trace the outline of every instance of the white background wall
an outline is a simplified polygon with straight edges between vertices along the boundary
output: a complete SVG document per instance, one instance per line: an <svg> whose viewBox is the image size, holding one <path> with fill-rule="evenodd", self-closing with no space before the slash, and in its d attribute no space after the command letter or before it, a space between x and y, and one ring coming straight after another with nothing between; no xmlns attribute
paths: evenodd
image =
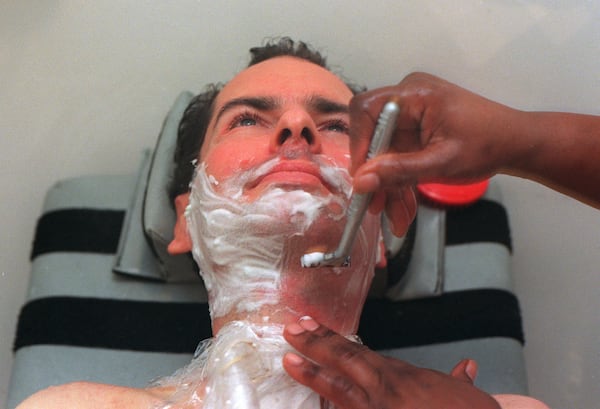
<svg viewBox="0 0 600 409"><path fill-rule="evenodd" d="M489 97L523 109L566 110L600 114L600 3L591 1L527 0L375 1L349 0L324 2L320 0L285 1L130 0L110 1L56 0L52 1L8 0L0 2L0 399L4 400L10 374L12 341L16 319L26 289L29 271L28 257L34 226L46 190L59 178L90 173L133 173L142 148L152 145L165 112L181 89L198 90L207 82L227 79L246 63L246 50L270 36L286 35L307 40L327 53L333 66L343 67L345 76L372 87L394 83L415 69L435 73ZM533 183L501 176L512 223L514 243L514 268L523 309L527 338L526 355L532 393L557 408L598 408L600 359L600 213Z"/></svg>

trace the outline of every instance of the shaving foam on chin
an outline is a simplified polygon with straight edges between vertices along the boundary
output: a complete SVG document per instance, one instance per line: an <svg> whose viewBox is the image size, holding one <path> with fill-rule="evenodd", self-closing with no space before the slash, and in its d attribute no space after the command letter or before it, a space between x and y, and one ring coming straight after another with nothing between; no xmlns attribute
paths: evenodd
<svg viewBox="0 0 600 409"><path fill-rule="evenodd" d="M233 311L254 311L266 304L278 304L284 245L291 236L302 234L321 216L339 219L343 217L351 187L350 180L346 169L321 166L323 177L344 194L320 196L301 190L291 190L273 186L252 203L244 198L243 189L250 181L258 179L278 163L279 159L273 159L255 169L240 174L218 183L207 173L205 163L199 166L191 186L190 204L186 212L188 228L193 244L192 253L200 268L210 299L212 318L219 317Z"/></svg>

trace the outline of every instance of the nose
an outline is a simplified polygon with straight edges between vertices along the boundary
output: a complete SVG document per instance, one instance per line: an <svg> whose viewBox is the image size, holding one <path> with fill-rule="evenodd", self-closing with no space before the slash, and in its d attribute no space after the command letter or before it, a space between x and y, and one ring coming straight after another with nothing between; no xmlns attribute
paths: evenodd
<svg viewBox="0 0 600 409"><path fill-rule="evenodd" d="M280 118L271 141L271 148L275 151L283 149L300 148L300 147L313 153L319 152L321 148L321 139L315 123L310 114L305 110L301 108L287 110Z"/></svg>

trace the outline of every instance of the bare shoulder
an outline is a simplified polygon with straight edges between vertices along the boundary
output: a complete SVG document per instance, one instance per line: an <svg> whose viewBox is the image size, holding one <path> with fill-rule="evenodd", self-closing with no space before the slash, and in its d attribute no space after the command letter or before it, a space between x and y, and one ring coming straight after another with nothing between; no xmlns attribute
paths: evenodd
<svg viewBox="0 0 600 409"><path fill-rule="evenodd" d="M104 409L119 408L123 409L136 408L146 408L151 407L161 402L157 395L148 390L123 387L118 386L85 382L75 382L63 385L50 387L34 394L20 404L16 409L62 409L66 408L77 409Z"/></svg>
<svg viewBox="0 0 600 409"><path fill-rule="evenodd" d="M504 394L502 395L494 395L494 397L500 405L502 409L550 409L547 405L540 401L536 399L530 397L518 395Z"/></svg>

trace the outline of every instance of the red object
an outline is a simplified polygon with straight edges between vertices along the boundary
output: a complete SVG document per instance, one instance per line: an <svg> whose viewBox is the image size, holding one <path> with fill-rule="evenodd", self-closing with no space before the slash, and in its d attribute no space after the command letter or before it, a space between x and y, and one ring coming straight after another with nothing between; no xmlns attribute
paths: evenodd
<svg viewBox="0 0 600 409"><path fill-rule="evenodd" d="M445 205L467 205L473 203L483 196L486 191L490 181L486 179L484 181L471 184L461 185L453 185L432 183L428 184L418 184L417 188L421 195L433 202Z"/></svg>

